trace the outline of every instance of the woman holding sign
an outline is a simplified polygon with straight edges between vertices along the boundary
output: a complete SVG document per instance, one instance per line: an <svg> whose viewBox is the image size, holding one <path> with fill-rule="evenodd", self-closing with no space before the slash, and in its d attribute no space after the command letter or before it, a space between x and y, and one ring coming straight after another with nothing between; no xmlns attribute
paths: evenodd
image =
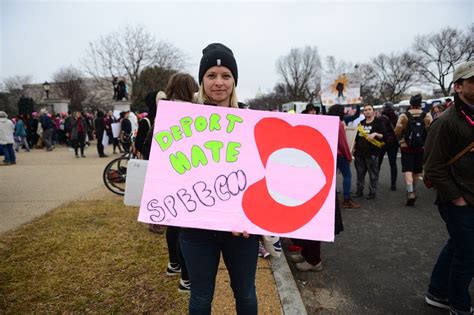
<svg viewBox="0 0 474 315"><path fill-rule="evenodd" d="M258 235L243 234L190 228L183 228L180 232L180 241L181 249L187 265L191 283L191 295L189 303L189 314L210 314L217 273L221 252L228 270L235 299L237 314L257 314L257 300L255 288L255 280L258 252ZM238 108L238 102L235 89L238 79L237 65L232 51L227 47L218 43L213 43L204 48L199 70L199 90L198 99L200 103L226 107Z"/></svg>

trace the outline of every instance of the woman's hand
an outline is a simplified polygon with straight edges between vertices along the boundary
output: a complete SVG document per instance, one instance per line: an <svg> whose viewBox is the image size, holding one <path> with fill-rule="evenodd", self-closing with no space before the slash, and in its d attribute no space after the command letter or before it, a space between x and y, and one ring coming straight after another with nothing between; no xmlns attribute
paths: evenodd
<svg viewBox="0 0 474 315"><path fill-rule="evenodd" d="M248 239L250 236L247 231L243 231L243 233L242 233L244 238ZM232 235L237 237L241 235L241 233L234 231L232 231Z"/></svg>

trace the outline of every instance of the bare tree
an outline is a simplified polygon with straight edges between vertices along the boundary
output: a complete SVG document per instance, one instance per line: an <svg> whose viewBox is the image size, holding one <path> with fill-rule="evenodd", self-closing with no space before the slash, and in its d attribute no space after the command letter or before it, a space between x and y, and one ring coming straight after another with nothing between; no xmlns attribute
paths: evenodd
<svg viewBox="0 0 474 315"><path fill-rule="evenodd" d="M317 47L310 47L308 46L304 48L292 49L288 55L280 57L276 65L278 74L282 77L285 89L291 99L295 101L311 101L317 94L320 82L321 63Z"/></svg>
<svg viewBox="0 0 474 315"><path fill-rule="evenodd" d="M392 53L389 55L381 54L371 60L374 72L376 76L376 81L375 85L380 98L383 101L389 101L396 102L400 101L402 96L408 88L412 87L416 82L418 78L418 74L417 69L418 61L416 57L408 52L402 53Z"/></svg>
<svg viewBox="0 0 474 315"><path fill-rule="evenodd" d="M250 108L260 110L279 110L280 106L285 103L290 102L291 100L286 92L285 86L282 84L277 84L271 92L257 96L253 99L246 101Z"/></svg>
<svg viewBox="0 0 474 315"><path fill-rule="evenodd" d="M90 43L86 56L82 61L87 73L93 77L102 87L112 89L113 77L125 77L132 87L137 83L141 70L147 67L156 66L165 69L182 69L185 65L183 53L171 43L162 40L158 40L149 33L141 26L127 26L123 29L106 35L94 42Z"/></svg>
<svg viewBox="0 0 474 315"><path fill-rule="evenodd" d="M23 91L23 86L31 83L32 79L30 75L22 76L19 75L7 78L3 81L3 87L7 92L12 93L18 93L18 96L22 96L21 95Z"/></svg>
<svg viewBox="0 0 474 315"><path fill-rule="evenodd" d="M452 73L456 65L471 58L474 53L474 40L473 36L474 30L474 24L472 24L466 32L449 27L442 29L439 33L417 36L413 45L414 50L419 59L418 63L420 74L430 83L437 85L442 91L445 96L450 95L453 82L448 82L446 77Z"/></svg>
<svg viewBox="0 0 474 315"><path fill-rule="evenodd" d="M2 93L1 101L0 103L1 109L12 115L18 113L18 103L21 97L24 96L24 85L30 84L32 79L30 75L22 76L19 75L7 78L3 82L1 89L7 93Z"/></svg>
<svg viewBox="0 0 474 315"><path fill-rule="evenodd" d="M355 71L354 66L351 62L347 62L339 60L339 61L333 56L328 56L325 58L325 62L324 71L326 75L333 74L337 74L350 73Z"/></svg>
<svg viewBox="0 0 474 315"><path fill-rule="evenodd" d="M71 110L77 110L82 111L82 103L86 98L87 94L83 80L81 71L73 67L64 67L57 71L53 76L55 92L59 97L66 98L70 100L70 106Z"/></svg>
<svg viewBox="0 0 474 315"><path fill-rule="evenodd" d="M379 94L377 90L377 75L375 69L373 65L369 63L364 63L358 66L358 70L361 75L361 91L360 93L363 98L363 103L376 104L381 102Z"/></svg>

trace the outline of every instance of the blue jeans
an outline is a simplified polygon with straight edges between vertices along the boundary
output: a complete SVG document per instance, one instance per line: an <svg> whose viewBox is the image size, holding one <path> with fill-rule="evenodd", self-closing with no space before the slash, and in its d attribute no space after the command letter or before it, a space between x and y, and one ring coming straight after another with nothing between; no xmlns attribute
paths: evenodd
<svg viewBox="0 0 474 315"><path fill-rule="evenodd" d="M215 283L221 251L230 277L231 285L236 303L237 314L244 314L248 315L257 314L258 308L255 286L255 281L258 253L258 235L253 235L246 239L241 236L235 238L230 232L224 232L186 228L182 228L179 235L181 249L185 260L191 283L191 294L189 302L189 314L211 314L211 306L215 287Z"/></svg>
<svg viewBox="0 0 474 315"><path fill-rule="evenodd" d="M3 152L4 156L4 162L9 163L15 163L16 161L16 156L13 147L13 143L11 144L0 144L0 148Z"/></svg>
<svg viewBox="0 0 474 315"><path fill-rule="evenodd" d="M450 238L442 250L434 267L431 277L431 281L429 287L429 292L434 295L440 297L447 297L451 306L457 310L464 311L469 311L471 307L471 298L469 292L470 283L474 275L474 207L469 205L460 207L448 202L448 204L438 204L439 211L446 224Z"/></svg>
<svg viewBox="0 0 474 315"><path fill-rule="evenodd" d="M342 174L343 178L343 193L344 199L350 199L351 193L351 186L352 176L350 167L350 163L342 156L337 156L337 167Z"/></svg>

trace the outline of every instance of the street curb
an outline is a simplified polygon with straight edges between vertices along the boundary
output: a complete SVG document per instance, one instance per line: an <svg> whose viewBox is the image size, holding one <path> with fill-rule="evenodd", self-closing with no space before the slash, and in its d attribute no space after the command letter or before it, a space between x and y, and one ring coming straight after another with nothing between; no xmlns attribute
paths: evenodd
<svg viewBox="0 0 474 315"><path fill-rule="evenodd" d="M306 315L307 312L301 297L300 292L297 286L287 261L284 253L282 252L281 258L270 258L274 278L279 295L282 309L282 314L291 314Z"/></svg>

